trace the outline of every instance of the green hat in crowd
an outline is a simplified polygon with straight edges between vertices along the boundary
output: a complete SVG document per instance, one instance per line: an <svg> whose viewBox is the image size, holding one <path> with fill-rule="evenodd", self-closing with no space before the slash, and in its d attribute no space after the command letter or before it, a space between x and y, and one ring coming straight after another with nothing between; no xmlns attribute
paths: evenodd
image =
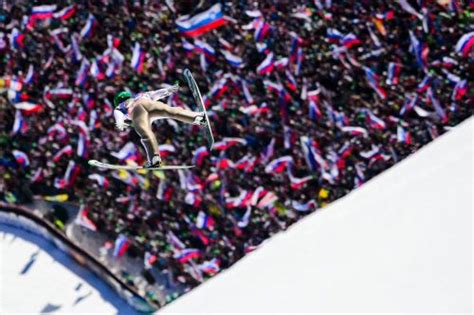
<svg viewBox="0 0 474 315"><path fill-rule="evenodd" d="M130 92L126 91L122 91L118 93L117 93L114 98L114 106L118 106L121 103L125 101L130 98L132 98L132 94Z"/></svg>

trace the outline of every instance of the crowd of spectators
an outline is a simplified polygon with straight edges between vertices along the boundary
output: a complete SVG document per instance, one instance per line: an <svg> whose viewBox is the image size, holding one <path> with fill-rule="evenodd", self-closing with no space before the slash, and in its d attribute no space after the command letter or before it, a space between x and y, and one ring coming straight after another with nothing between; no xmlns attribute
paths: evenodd
<svg viewBox="0 0 474 315"><path fill-rule="evenodd" d="M466 1L403 0L397 1L290 1L286 0L238 1L139 1L100 0L96 1L64 1L54 9L54 15L35 15L33 8L48 1L3 2L0 24L0 86L4 92L0 97L0 198L9 202L26 202L25 191L52 199L81 203L81 219L114 242L119 237L130 251L146 257L147 267L165 271L176 281L190 289L218 271L227 268L265 240L312 212L345 195L379 173L397 163L472 114L472 51L456 51L456 45L463 35L473 31L473 6ZM192 96L180 75L186 67L192 71L206 101L217 146L209 153L205 148L206 142L198 127L165 120L157 121L153 127L162 146L165 164L197 164L191 171L169 172L135 172L102 170L86 165L89 158L116 164L143 163L145 155L133 130L121 132L114 128L112 100L115 93L125 88L135 92L155 90L178 81L181 85L180 91L164 101L171 105L195 107ZM178 18L208 10L214 3L220 3L225 16L225 24L193 39L183 36L175 23Z"/></svg>

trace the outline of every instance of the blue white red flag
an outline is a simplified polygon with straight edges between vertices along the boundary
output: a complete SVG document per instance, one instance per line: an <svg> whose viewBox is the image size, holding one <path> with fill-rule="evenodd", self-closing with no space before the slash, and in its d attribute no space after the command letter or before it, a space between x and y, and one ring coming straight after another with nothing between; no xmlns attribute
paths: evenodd
<svg viewBox="0 0 474 315"><path fill-rule="evenodd" d="M66 7L59 11L54 13L54 18L62 20L66 20L70 18L75 14L77 9L75 5L71 5L71 6Z"/></svg>
<svg viewBox="0 0 474 315"><path fill-rule="evenodd" d="M407 144L411 144L411 137L409 133L400 125L398 125L397 130L397 138L398 142L401 142Z"/></svg>
<svg viewBox="0 0 474 315"><path fill-rule="evenodd" d="M206 147L205 146L201 146L201 147L194 151L192 162L194 165L201 166L203 161L205 157L209 156L210 154Z"/></svg>
<svg viewBox="0 0 474 315"><path fill-rule="evenodd" d="M191 17L186 16L178 18L176 22L178 29L183 36L192 37L196 37L206 33L214 29L218 28L226 23L222 9L221 4L218 3L214 5L209 9L205 11Z"/></svg>
<svg viewBox="0 0 474 315"><path fill-rule="evenodd" d="M227 138L223 138L222 141L216 142L213 147L214 150L223 151L228 149L229 148L238 144L246 145L248 141L242 138L237 138L225 137Z"/></svg>
<svg viewBox="0 0 474 315"><path fill-rule="evenodd" d="M368 133L366 129L361 127L348 126L344 126L340 128L343 132L348 133L351 135L356 136L368 136Z"/></svg>
<svg viewBox="0 0 474 315"><path fill-rule="evenodd" d="M373 113L373 112L369 110L365 110L365 112L369 126L375 129L381 130L386 128L386 123L381 119L374 114Z"/></svg>
<svg viewBox="0 0 474 315"><path fill-rule="evenodd" d="M401 66L399 63L391 62L390 61L388 68L388 76L386 82L387 85L397 85L399 82L399 77L401 70Z"/></svg>
<svg viewBox="0 0 474 315"><path fill-rule="evenodd" d="M203 211L199 211L198 215L196 219L196 227L200 229L204 229L206 228L213 229L215 223L214 219Z"/></svg>
<svg viewBox="0 0 474 315"><path fill-rule="evenodd" d="M268 74L272 72L274 68L274 55L273 53L269 53L259 66L257 68L257 72L261 75L263 75Z"/></svg>
<svg viewBox="0 0 474 315"><path fill-rule="evenodd" d="M342 45L346 47L347 48L351 48L356 45L358 45L362 42L352 33L349 33L342 38Z"/></svg>
<svg viewBox="0 0 474 315"><path fill-rule="evenodd" d="M137 150L135 146L132 142L128 142L119 152L112 152L111 155L122 161L131 160L137 160Z"/></svg>
<svg viewBox="0 0 474 315"><path fill-rule="evenodd" d="M36 113L42 110L43 108L41 105L33 103L27 102L21 102L13 105L16 109L21 110L25 115Z"/></svg>
<svg viewBox="0 0 474 315"><path fill-rule="evenodd" d="M466 94L468 89L467 88L467 80L462 80L458 82L457 82L454 88L451 99L454 101L460 101Z"/></svg>
<svg viewBox="0 0 474 315"><path fill-rule="evenodd" d="M11 33L9 37L10 41L10 47L14 50L21 49L19 48L24 48L24 43L25 35L18 30L17 28L13 28Z"/></svg>
<svg viewBox="0 0 474 315"><path fill-rule="evenodd" d="M190 262L192 260L201 257L201 254L199 250L198 249L194 249L190 248L192 249L184 249L180 251L177 252L174 256L179 262L184 263Z"/></svg>
<svg viewBox="0 0 474 315"><path fill-rule="evenodd" d="M471 33L464 34L458 41L455 47L456 51L456 52L461 53L463 57L467 57L474 46L474 32L469 32Z"/></svg>
<svg viewBox="0 0 474 315"><path fill-rule="evenodd" d="M422 81L422 82L419 83L417 87L417 92L420 93L426 92L431 86L432 82L432 78L430 75L426 75Z"/></svg>
<svg viewBox="0 0 474 315"><path fill-rule="evenodd" d="M205 56L206 60L211 62L215 61L216 57L216 52L214 48L206 42L196 39L194 42L194 49L199 53Z"/></svg>
<svg viewBox="0 0 474 315"><path fill-rule="evenodd" d="M109 185L109 182L107 178L99 174L95 173L93 174L91 174L87 177L91 180L92 180L96 181L99 186L105 188L103 189L107 189Z"/></svg>
<svg viewBox="0 0 474 315"><path fill-rule="evenodd" d="M133 48L133 50L131 62L131 66L136 72L141 73L143 70L145 58L145 52L141 49L140 44L136 42Z"/></svg>
<svg viewBox="0 0 474 315"><path fill-rule="evenodd" d="M289 164L293 162L293 158L290 156L285 156L272 160L265 168L265 172L268 173L283 173L289 165Z"/></svg>
<svg viewBox="0 0 474 315"><path fill-rule="evenodd" d="M418 95L415 94L407 97L403 106L400 111L400 115L402 116L406 113L410 111L414 108L416 104L418 99Z"/></svg>
<svg viewBox="0 0 474 315"><path fill-rule="evenodd" d="M443 123L447 123L448 121L448 117L446 114L434 92L431 87L430 87L427 92L427 95L431 103L431 104L434 108L440 119Z"/></svg>
<svg viewBox="0 0 474 315"><path fill-rule="evenodd" d="M385 99L387 97L387 93L386 92L380 85L379 79L377 75L369 68L368 67L364 67L364 71L366 76L367 81L369 85L377 94L381 99Z"/></svg>
<svg viewBox="0 0 474 315"><path fill-rule="evenodd" d="M221 52L224 56L228 63L233 66L239 68L243 66L243 60L241 57L237 56L226 50L221 50Z"/></svg>
<svg viewBox="0 0 474 315"><path fill-rule="evenodd" d="M316 209L317 205L315 201L313 200L311 200L305 203L302 203L295 200L292 200L291 204L293 209L300 212L306 212L312 209Z"/></svg>
<svg viewBox="0 0 474 315"><path fill-rule="evenodd" d="M125 235L121 234L120 233L115 242L113 254L114 257L120 257L124 255L130 244L128 239Z"/></svg>
<svg viewBox="0 0 474 315"><path fill-rule="evenodd" d="M15 118L12 131L12 134L15 135L19 133L23 134L27 132L29 128L28 125L24 119L22 115L20 110L16 110L15 114Z"/></svg>
<svg viewBox="0 0 474 315"><path fill-rule="evenodd" d="M93 221L88 217L89 209L83 205L84 206L81 206L76 217L75 222L75 223L93 231L97 231L97 227Z"/></svg>
<svg viewBox="0 0 474 315"><path fill-rule="evenodd" d="M64 147L56 153L53 157L53 161L55 162L59 162L63 156L67 155L68 156L72 156L73 152L73 149L71 145L69 143L68 145Z"/></svg>
<svg viewBox="0 0 474 315"><path fill-rule="evenodd" d="M411 45L411 50L415 55L418 66L419 65L423 70L426 66L428 57L429 49L427 45L419 41L416 37L414 33L410 30L409 32Z"/></svg>
<svg viewBox="0 0 474 315"><path fill-rule="evenodd" d="M80 37L83 38L91 38L93 35L94 29L97 25L97 22L95 18L92 14L89 14L86 23L80 32Z"/></svg>
<svg viewBox="0 0 474 315"><path fill-rule="evenodd" d="M166 157L176 152L176 150L174 146L169 144L164 144L159 146L160 155L163 157Z"/></svg>
<svg viewBox="0 0 474 315"><path fill-rule="evenodd" d="M214 258L210 261L206 261L197 267L201 270L201 271L209 275L214 275L220 271L220 263L219 259L215 258Z"/></svg>
<svg viewBox="0 0 474 315"><path fill-rule="evenodd" d="M19 165L24 168L30 165L30 161L26 153L22 151L18 150L13 150L12 153L18 165Z"/></svg>
<svg viewBox="0 0 474 315"><path fill-rule="evenodd" d="M254 40L258 42L262 41L268 35L271 30L271 28L270 24L266 23L263 18L256 18L254 22L255 33L254 34Z"/></svg>

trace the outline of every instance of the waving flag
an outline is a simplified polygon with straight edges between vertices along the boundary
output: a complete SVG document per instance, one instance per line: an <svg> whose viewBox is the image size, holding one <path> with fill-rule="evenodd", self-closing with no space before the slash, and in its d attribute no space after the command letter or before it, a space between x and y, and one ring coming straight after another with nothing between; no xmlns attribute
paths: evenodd
<svg viewBox="0 0 474 315"><path fill-rule="evenodd" d="M272 207L274 204L278 199L278 197L272 192L266 192L264 196L262 198L257 204L256 207L261 209L269 207Z"/></svg>
<svg viewBox="0 0 474 315"><path fill-rule="evenodd" d="M197 267L201 270L201 271L209 275L214 275L220 271L220 261L216 258L214 258L210 261L206 261Z"/></svg>
<svg viewBox="0 0 474 315"><path fill-rule="evenodd" d="M145 57L145 54L141 49L140 45L137 41L134 46L133 51L131 62L131 67L140 74L143 70Z"/></svg>
<svg viewBox="0 0 474 315"><path fill-rule="evenodd" d="M33 18L38 20L43 19L49 19L53 17L53 14L56 9L57 5L42 5L38 6L34 6L31 13L30 18Z"/></svg>
<svg viewBox="0 0 474 315"><path fill-rule="evenodd" d="M315 171L319 168L323 169L327 169L329 166L322 156L318 152L318 148L317 150L316 144L313 140L306 136L301 136L300 141L302 148L309 170Z"/></svg>
<svg viewBox="0 0 474 315"><path fill-rule="evenodd" d="M471 33L464 34L458 41L455 47L456 52L461 53L463 57L467 57L472 49L474 45L474 32L469 32Z"/></svg>
<svg viewBox="0 0 474 315"><path fill-rule="evenodd" d="M255 33L254 34L254 40L258 42L262 41L269 33L270 29L271 31L271 26L262 19L264 18L257 18L254 22Z"/></svg>
<svg viewBox="0 0 474 315"><path fill-rule="evenodd" d="M233 66L238 68L243 66L243 59L240 57L235 55L230 52L225 50L221 50L221 52L224 56L228 63Z"/></svg>
<svg viewBox="0 0 474 315"><path fill-rule="evenodd" d="M192 163L198 166L201 166L203 161L205 157L209 156L210 154L206 147L205 146L201 146L201 147L194 151L193 156Z"/></svg>
<svg viewBox="0 0 474 315"><path fill-rule="evenodd" d="M19 133L23 134L28 131L29 128L27 124L22 115L20 110L16 110L15 114L15 118L12 131L12 134L15 135Z"/></svg>
<svg viewBox="0 0 474 315"><path fill-rule="evenodd" d="M237 169L240 169L246 171L244 172L249 172L253 171L257 161L257 158L249 155L246 155L234 163L234 167Z"/></svg>
<svg viewBox="0 0 474 315"><path fill-rule="evenodd" d="M150 254L150 252L146 251L144 257L144 265L146 269L151 269L153 264L157 261L157 256Z"/></svg>
<svg viewBox="0 0 474 315"><path fill-rule="evenodd" d="M137 150L135 146L132 142L128 142L119 152L113 152L110 154L120 160L136 160L137 158Z"/></svg>
<svg viewBox="0 0 474 315"><path fill-rule="evenodd" d="M247 84L245 80L241 80L242 89L244 94L244 96L248 104L250 105L254 104L254 100L248 88Z"/></svg>
<svg viewBox="0 0 474 315"><path fill-rule="evenodd" d="M344 35L336 29L330 28L327 29L326 37L328 38L329 42L336 43L338 43L343 39Z"/></svg>
<svg viewBox="0 0 474 315"><path fill-rule="evenodd" d="M362 135L363 136L367 136L368 134L367 130L366 129L361 127L348 126L344 126L340 128L343 132L348 133L354 136L358 136Z"/></svg>
<svg viewBox="0 0 474 315"><path fill-rule="evenodd" d="M424 69L426 67L429 50L429 49L427 45L420 42L416 37L412 31L410 30L409 32L411 44L411 50L415 55L417 63L420 67Z"/></svg>
<svg viewBox="0 0 474 315"><path fill-rule="evenodd" d="M239 228L243 228L247 226L250 220L251 212L252 208L250 207L248 207L245 213L242 218L238 221L237 225Z"/></svg>
<svg viewBox="0 0 474 315"><path fill-rule="evenodd" d="M216 142L213 147L214 150L223 151L228 149L229 148L238 144L246 145L247 143L247 141L245 139L241 138L236 138L226 137L221 140L223 141Z"/></svg>
<svg viewBox="0 0 474 315"><path fill-rule="evenodd" d="M196 219L196 227L200 229L204 229L206 228L213 229L215 222L213 218L204 212L200 210Z"/></svg>
<svg viewBox="0 0 474 315"><path fill-rule="evenodd" d="M374 114L373 113L372 111L368 110L365 111L365 112L367 120L370 126L371 127L375 129L385 129L386 127L386 123L381 119Z"/></svg>
<svg viewBox="0 0 474 315"><path fill-rule="evenodd" d="M39 112L43 110L43 108L41 105L28 102L21 102L13 105L16 109L20 110L26 115L35 113Z"/></svg>
<svg viewBox="0 0 474 315"><path fill-rule="evenodd" d="M35 25L37 20L48 20L52 18L57 6L55 5L42 5L38 6L34 6L28 19L27 26L27 28L31 30Z"/></svg>
<svg viewBox="0 0 474 315"><path fill-rule="evenodd" d="M313 179L313 176L308 176L301 178L294 177L289 167L288 170L288 176L290 180L291 184L291 188L295 190L302 188L305 184Z"/></svg>
<svg viewBox="0 0 474 315"><path fill-rule="evenodd" d="M206 33L223 25L226 23L222 10L221 4L218 3L214 5L209 9L205 11L191 17L180 17L176 22L178 29L182 35L189 37L196 37Z"/></svg>
<svg viewBox="0 0 474 315"><path fill-rule="evenodd" d="M71 5L71 6L66 7L59 11L54 13L54 18L62 20L66 20L70 18L75 14L77 9L75 5Z"/></svg>
<svg viewBox="0 0 474 315"><path fill-rule="evenodd" d="M296 211L302 212L306 212L312 209L315 209L317 206L316 202L313 200L311 200L305 203L301 203L295 200L292 200L291 205Z"/></svg>
<svg viewBox="0 0 474 315"><path fill-rule="evenodd" d="M448 117L445 112L431 87L430 87L427 92L427 95L431 103L434 108L440 119L443 123L447 123L448 121Z"/></svg>
<svg viewBox="0 0 474 315"><path fill-rule="evenodd" d="M362 42L352 33L349 33L342 38L341 44L347 48L351 48L356 45L358 45Z"/></svg>
<svg viewBox="0 0 474 315"><path fill-rule="evenodd" d="M388 68L388 76L386 82L387 85L397 85L399 82L399 77L401 69L401 65L398 63L390 62Z"/></svg>
<svg viewBox="0 0 474 315"><path fill-rule="evenodd" d="M19 150L13 150L12 153L18 165L19 165L24 168L30 165L30 162L28 157L26 153Z"/></svg>
<svg viewBox="0 0 474 315"><path fill-rule="evenodd" d="M99 186L105 188L103 189L107 189L109 185L109 182L107 178L99 174L95 173L93 174L91 174L87 177L91 180L92 180L96 181Z"/></svg>
<svg viewBox="0 0 474 315"><path fill-rule="evenodd" d="M91 38L93 35L94 28L97 26L97 22L95 18L92 14L89 14L88 18L85 25L84 26L81 30L80 35L81 38Z"/></svg>
<svg viewBox="0 0 474 315"><path fill-rule="evenodd" d="M81 133L79 136L77 148L77 154L79 157L86 158L88 157L88 146L89 142L87 136Z"/></svg>
<svg viewBox="0 0 474 315"><path fill-rule="evenodd" d="M45 97L49 99L57 98L58 99L69 99L73 97L73 90L70 88L56 88L54 89L49 90L45 93Z"/></svg>
<svg viewBox="0 0 474 315"><path fill-rule="evenodd" d="M257 72L261 75L268 74L272 72L274 68L274 60L273 62L274 55L273 53L269 53L265 59L263 61L257 68Z"/></svg>
<svg viewBox="0 0 474 315"><path fill-rule="evenodd" d="M121 234L120 233L115 242L113 254L114 257L120 257L124 255L130 244L129 240L128 239L125 235Z"/></svg>
<svg viewBox="0 0 474 315"><path fill-rule="evenodd" d="M174 256L178 261L182 263L186 263L194 259L201 257L201 254L199 250L197 249L184 249L182 250L177 252Z"/></svg>
<svg viewBox="0 0 474 315"><path fill-rule="evenodd" d="M397 138L398 142L401 142L407 144L411 144L411 137L409 133L410 132L405 131L404 128L400 125L398 125L397 130Z"/></svg>
<svg viewBox="0 0 474 315"><path fill-rule="evenodd" d="M380 85L378 77L370 68L366 67L364 67L364 71L366 76L366 79L369 85L377 94L381 99L385 99L387 97L387 93L386 92Z"/></svg>
<svg viewBox="0 0 474 315"><path fill-rule="evenodd" d="M24 48L24 43L25 35L18 30L17 28L13 28L9 38L10 38L10 47L15 50L22 48Z"/></svg>
<svg viewBox="0 0 474 315"><path fill-rule="evenodd" d="M417 91L418 93L422 93L428 90L429 87L430 89L432 82L432 78L430 75L426 75L422 81L422 82L419 83L417 87Z"/></svg>
<svg viewBox="0 0 474 315"><path fill-rule="evenodd" d="M90 63L84 58L82 62L79 70L76 76L75 85L84 87L88 79L88 75L90 66ZM81 57L82 59L82 54Z"/></svg>
<svg viewBox="0 0 474 315"><path fill-rule="evenodd" d="M455 101L459 101L466 95L467 91L467 80L462 80L458 82L457 82L454 88L452 95L452 100Z"/></svg>
<svg viewBox="0 0 474 315"><path fill-rule="evenodd" d="M403 106L400 111L400 115L402 116L406 113L412 110L415 106L417 102L418 97L419 96L415 94L406 98L405 102Z"/></svg>
<svg viewBox="0 0 474 315"><path fill-rule="evenodd" d="M265 168L265 172L268 173L283 173L290 163L292 163L293 159L291 156L284 156L271 161Z"/></svg>
<svg viewBox="0 0 474 315"><path fill-rule="evenodd" d="M194 43L194 47L197 52L205 56L206 60L211 62L215 61L216 57L216 52L214 48L206 42L196 39Z"/></svg>
<svg viewBox="0 0 474 315"><path fill-rule="evenodd" d="M53 160L54 162L58 162L61 160L62 156L66 155L70 156L73 154L73 150L71 145L67 145L60 150L53 156Z"/></svg>
<svg viewBox="0 0 474 315"><path fill-rule="evenodd" d="M290 48L290 56L289 60L291 63L295 63L297 59L297 54L299 45L304 41L295 33L294 32L290 32L291 39Z"/></svg>
<svg viewBox="0 0 474 315"><path fill-rule="evenodd" d="M86 206L81 206L74 222L77 224L82 226L88 229L93 231L97 231L97 227L93 221L88 217L89 210Z"/></svg>
<svg viewBox="0 0 474 315"><path fill-rule="evenodd" d="M166 157L176 152L175 146L167 144L164 144L159 146L160 155L163 157Z"/></svg>

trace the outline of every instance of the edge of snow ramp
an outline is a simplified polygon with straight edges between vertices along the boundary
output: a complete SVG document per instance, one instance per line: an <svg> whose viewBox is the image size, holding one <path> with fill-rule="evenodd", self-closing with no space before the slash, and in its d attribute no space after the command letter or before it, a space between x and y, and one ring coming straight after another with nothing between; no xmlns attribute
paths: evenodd
<svg viewBox="0 0 474 315"><path fill-rule="evenodd" d="M141 312L153 312L160 308L160 306L144 298L132 287L123 282L98 260L81 248L72 242L56 228L51 224L36 214L34 210L25 207L7 204L0 201L0 225L2 224L25 230L41 237L51 242L63 252L73 259L80 265L85 267L96 275L100 279L106 283L121 297L132 307Z"/></svg>

